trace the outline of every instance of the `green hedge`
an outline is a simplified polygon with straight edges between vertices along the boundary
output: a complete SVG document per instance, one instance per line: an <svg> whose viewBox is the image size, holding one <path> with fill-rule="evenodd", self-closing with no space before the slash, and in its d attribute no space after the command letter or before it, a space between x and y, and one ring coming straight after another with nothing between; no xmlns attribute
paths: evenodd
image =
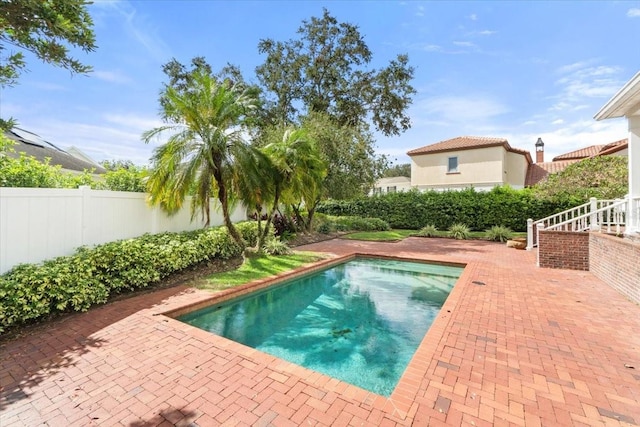
<svg viewBox="0 0 640 427"><path fill-rule="evenodd" d="M335 231L385 231L391 229L390 225L384 220L377 218L364 218L356 216L332 216L319 213L314 217L316 230L322 233L327 233Z"/></svg>
<svg viewBox="0 0 640 427"><path fill-rule="evenodd" d="M0 330L57 312L72 311L85 311L93 305L106 302L110 295L146 287L161 280L170 274L213 258L227 259L242 254L242 248L235 243L223 227L180 233L163 233L107 243L91 248L85 247L79 248L74 255L52 259L40 264L23 264L0 276ZM257 223L253 222L235 224L249 246L255 246L257 239Z"/></svg>
<svg viewBox="0 0 640 427"><path fill-rule="evenodd" d="M344 216L342 217L330 217L330 220L336 224L336 228L340 231L386 231L391 229L390 225L384 220L377 218L365 218L354 216Z"/></svg>
<svg viewBox="0 0 640 427"><path fill-rule="evenodd" d="M410 229L419 229L428 225L434 225L441 230L445 230L455 223L467 224L472 230L481 231L496 225L508 227L515 231L526 231L526 222L528 218L539 219L577 205L575 200L556 200L552 201L539 199L529 189L517 190L506 187L498 187L488 192L479 192L472 189L440 192L430 191L422 193L417 191L391 193L349 201L325 201L318 206L317 211L328 215L345 216L376 217L385 221L393 228Z"/></svg>

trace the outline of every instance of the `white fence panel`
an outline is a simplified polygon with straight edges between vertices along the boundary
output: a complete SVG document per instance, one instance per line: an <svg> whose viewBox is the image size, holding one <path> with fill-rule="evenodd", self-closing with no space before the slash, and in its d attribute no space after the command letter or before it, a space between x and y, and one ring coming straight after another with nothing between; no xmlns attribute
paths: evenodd
<svg viewBox="0 0 640 427"><path fill-rule="evenodd" d="M101 191L96 191L86 188L82 188L84 195L83 220L83 245L92 245L139 236L145 233L152 233L152 209L146 205L144 193Z"/></svg>
<svg viewBox="0 0 640 427"><path fill-rule="evenodd" d="M85 245L94 245L116 240L140 236L145 233L174 232L199 229L204 225L199 213L191 220L189 199L185 202L184 208L171 218L158 208L149 207L146 202L146 194L138 193L92 190L87 187L76 189L0 188L0 275L19 263L35 263L58 256L72 254L76 248ZM223 221L217 201L211 200L211 226L222 225ZM237 206L231 216L233 223L246 219L244 206Z"/></svg>

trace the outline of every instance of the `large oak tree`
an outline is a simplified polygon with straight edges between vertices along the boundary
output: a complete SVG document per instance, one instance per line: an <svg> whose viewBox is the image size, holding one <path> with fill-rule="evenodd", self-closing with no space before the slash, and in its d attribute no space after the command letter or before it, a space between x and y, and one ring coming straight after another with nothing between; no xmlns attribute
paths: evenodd
<svg viewBox="0 0 640 427"><path fill-rule="evenodd" d="M0 0L0 87L17 85L20 74L27 69L23 51L30 52L43 61L69 70L73 73L86 73L91 71L91 67L72 57L69 53L68 45L89 52L96 49L95 36L92 29L93 23L87 9L88 2L84 0ZM0 129L9 129L15 125L14 119L0 119Z"/></svg>
<svg viewBox="0 0 640 427"><path fill-rule="evenodd" d="M258 46L259 52L266 55L265 62L256 68L256 74L269 98L271 117L280 123L289 123L311 113L327 113L337 125L361 128L363 124L373 123L374 127L385 135L398 135L410 127L410 119L406 112L415 91L410 84L414 71L406 54L400 54L385 67L380 69L371 68L372 53L355 25L340 22L324 8L322 17L303 21L302 25L298 30L299 38L283 42L270 39L262 39Z"/></svg>
<svg viewBox="0 0 640 427"><path fill-rule="evenodd" d="M82 0L1 0L0 5L0 53L3 57L3 61L0 65L0 86L15 85L19 76L26 66L22 49L31 52L44 61L76 73L86 73L91 71L91 67L70 56L68 46L79 48L87 52L95 50L95 36L92 29L93 23L87 9L88 1ZM16 51L6 52L10 47L20 49Z"/></svg>

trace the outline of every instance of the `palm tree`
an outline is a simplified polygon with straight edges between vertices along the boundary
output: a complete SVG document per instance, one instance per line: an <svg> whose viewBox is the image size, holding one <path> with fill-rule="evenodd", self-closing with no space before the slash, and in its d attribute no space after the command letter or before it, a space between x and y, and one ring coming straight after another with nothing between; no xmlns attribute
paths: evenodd
<svg viewBox="0 0 640 427"><path fill-rule="evenodd" d="M155 149L152 158L152 166L148 182L151 204L158 204L170 214L178 211L182 206L187 195L192 195L191 212L193 219L198 209L206 220L205 227L210 225L209 200L216 193L221 206L225 225L235 241L244 247L244 241L230 220L230 203L229 188L235 162L253 149L243 141L242 121L250 110L256 107L256 98L227 82L220 82L202 69L193 73L193 78L187 88L178 89L168 85L162 95L163 113L167 124L145 132L142 138L147 144L154 138L167 133L172 133L166 143Z"/></svg>
<svg viewBox="0 0 640 427"><path fill-rule="evenodd" d="M255 207L259 219L264 207L268 209L266 223L263 228L259 223L258 251L262 246L268 235L270 225L275 214L279 209L280 204L298 204L318 193L326 172L326 165L320 159L319 154L313 141L305 129L287 129L279 133L283 135L279 140L268 144L261 149L263 156L244 157L252 159L252 165L243 165L239 170L243 173L237 175L238 193L247 206Z"/></svg>

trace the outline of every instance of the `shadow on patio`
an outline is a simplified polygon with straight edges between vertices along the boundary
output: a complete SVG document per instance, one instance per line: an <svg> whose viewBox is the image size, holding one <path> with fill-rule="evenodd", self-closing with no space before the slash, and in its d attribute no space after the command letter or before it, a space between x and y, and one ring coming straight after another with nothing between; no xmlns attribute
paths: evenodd
<svg viewBox="0 0 640 427"><path fill-rule="evenodd" d="M72 313L59 318L28 326L0 339L0 383L3 387L0 391L0 410L30 396L29 390L35 387L45 379L52 377L64 370L65 372L56 382L59 386L59 390L51 390L50 394L66 392L65 381L74 377L74 367L81 358L91 356L91 350L109 344L108 338L100 337L100 331L107 326L111 326L142 310L151 308L174 296L194 291L184 285L151 292L147 292L96 307L85 313ZM96 377L107 376L110 372L101 372L97 369L95 373Z"/></svg>

